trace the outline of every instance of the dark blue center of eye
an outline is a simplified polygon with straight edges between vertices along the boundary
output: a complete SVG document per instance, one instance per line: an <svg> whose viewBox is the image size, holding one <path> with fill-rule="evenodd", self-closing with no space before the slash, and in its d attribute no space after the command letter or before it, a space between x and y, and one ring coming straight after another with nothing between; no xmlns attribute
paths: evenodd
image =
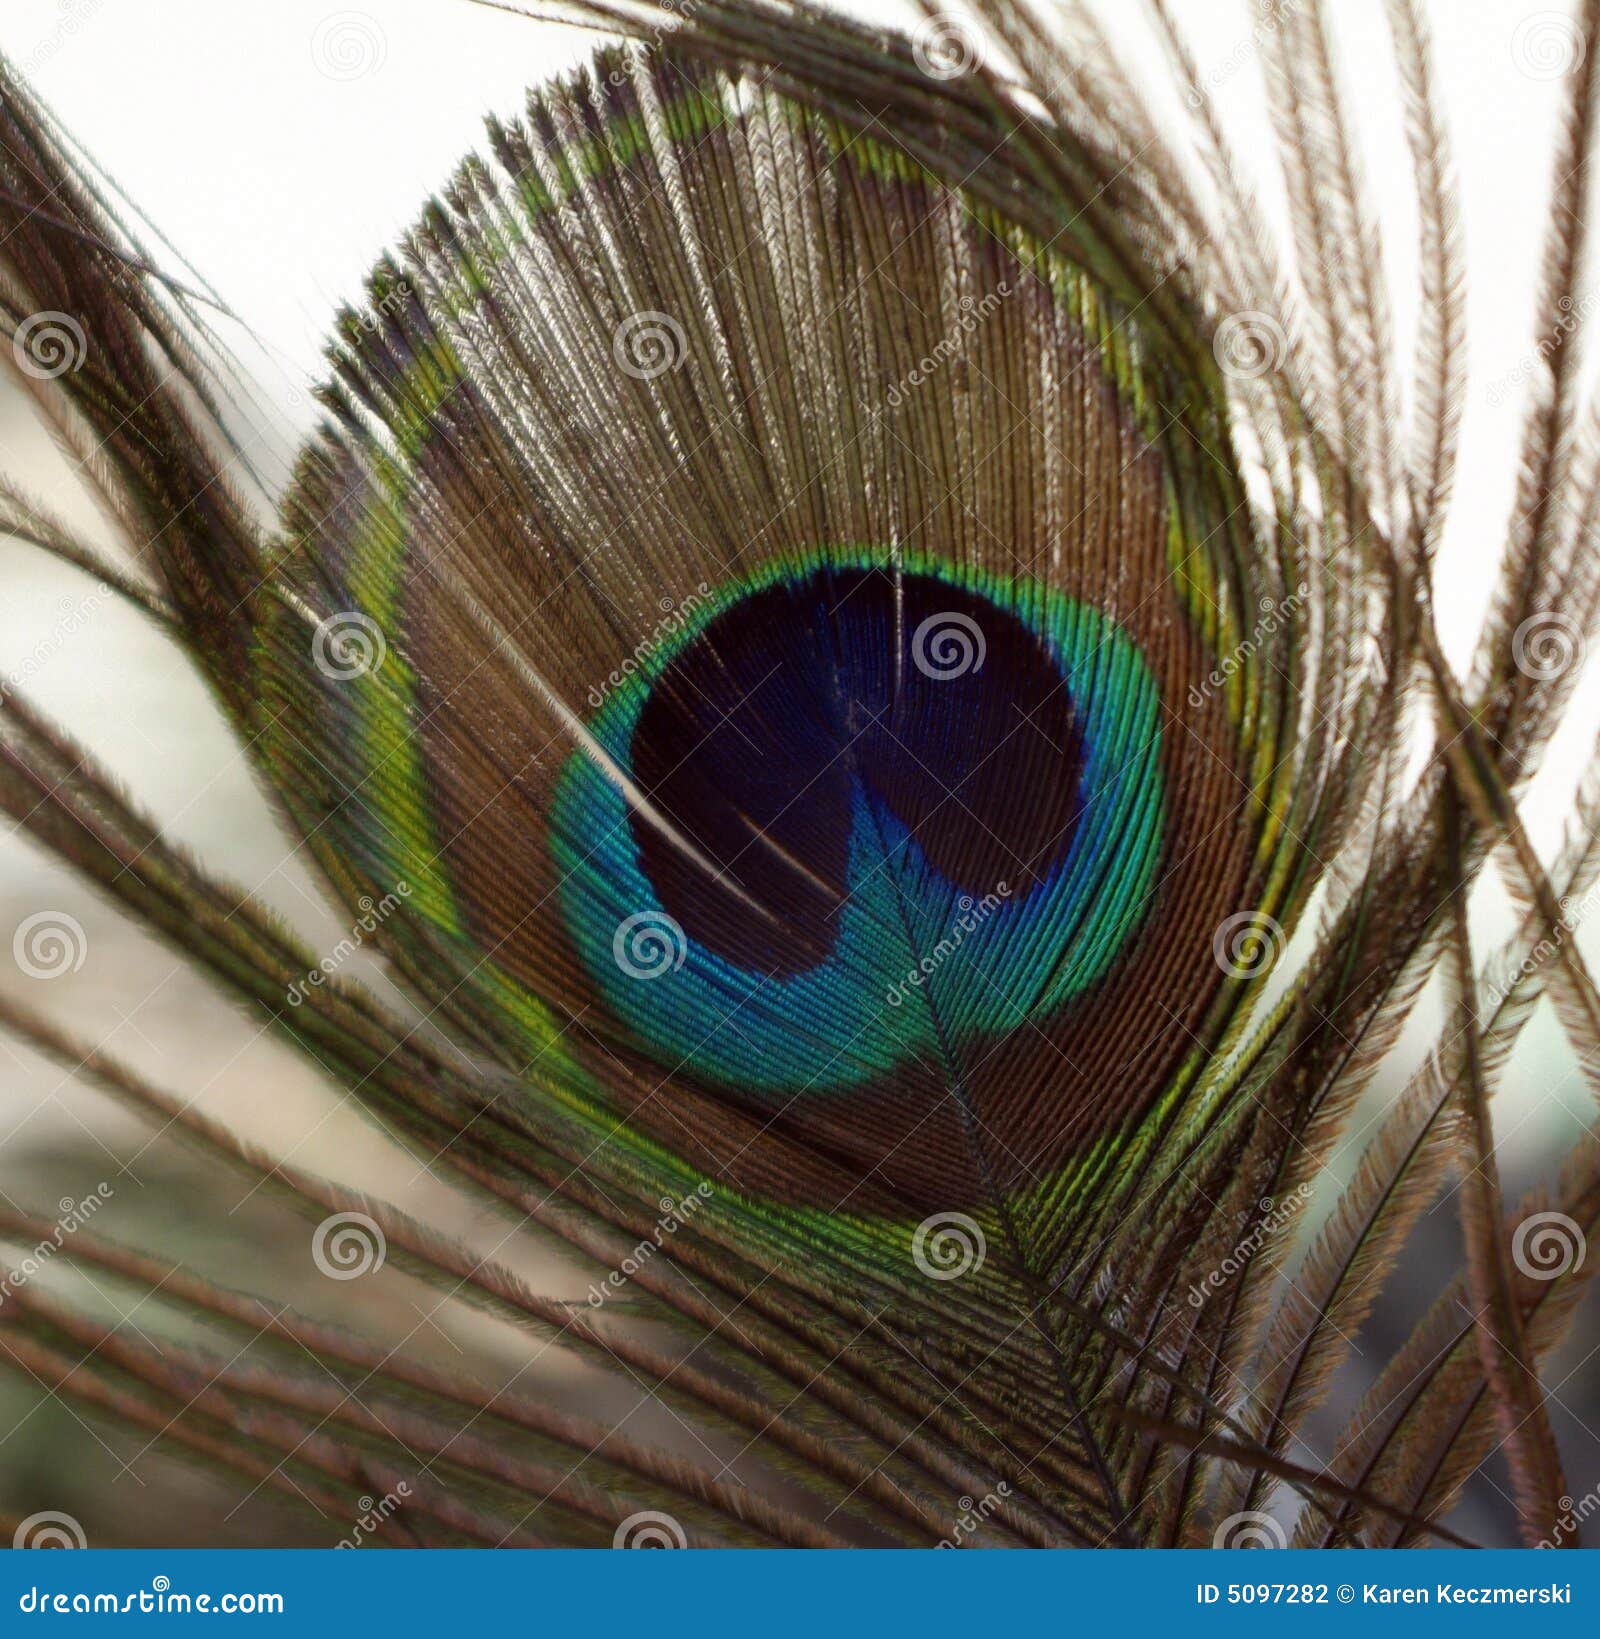
<svg viewBox="0 0 1600 1639"><path fill-rule="evenodd" d="M644 640L613 674L559 780L548 833L566 932L605 1009L668 1068L760 1096L767 1092L837 1093L961 1055L1061 1007L1105 975L1145 913L1165 829L1158 689L1135 643L1093 606L1022 577L1001 581L952 565L892 565L880 553L818 549L805 564L765 563L750 580L724 586Z"/></svg>
<svg viewBox="0 0 1600 1639"><path fill-rule="evenodd" d="M964 588L927 576L848 567L768 586L724 610L662 670L636 720L629 749L632 778L679 838L691 841L700 859L636 811L629 819L640 865L664 908L696 946L745 968L785 976L828 961L851 885L852 833L863 797L875 824L913 838L927 864L956 892L982 896L1003 881L1016 893L1049 874L1068 853L1082 809L1083 737L1073 696L1047 644L1015 614Z"/></svg>

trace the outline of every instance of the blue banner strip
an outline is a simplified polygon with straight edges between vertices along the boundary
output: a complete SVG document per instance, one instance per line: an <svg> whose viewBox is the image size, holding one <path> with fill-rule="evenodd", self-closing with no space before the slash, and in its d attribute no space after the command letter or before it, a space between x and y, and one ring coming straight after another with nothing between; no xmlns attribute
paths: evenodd
<svg viewBox="0 0 1600 1639"><path fill-rule="evenodd" d="M90 1625L236 1626L301 1635L350 1635L418 1629L452 1639L467 1625L502 1619L539 1635L685 1632L707 1622L783 1639L922 1639L922 1635L988 1636L1026 1626L1075 1636L1100 1620L1114 1639L1128 1631L1228 1632L1479 1632L1596 1635L1600 1616L1600 1551L1303 1552L1299 1551L957 1552L474 1552L89 1549L9 1552L0 1557L0 1635Z"/></svg>

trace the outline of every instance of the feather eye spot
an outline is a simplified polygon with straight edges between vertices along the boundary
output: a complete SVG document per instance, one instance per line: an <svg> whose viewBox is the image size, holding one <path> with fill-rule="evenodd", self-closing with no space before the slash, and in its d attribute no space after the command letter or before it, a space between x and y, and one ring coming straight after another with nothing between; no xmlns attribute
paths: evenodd
<svg viewBox="0 0 1600 1639"><path fill-rule="evenodd" d="M1032 583L969 585L948 568L888 566L841 553L809 574L775 567L754 583L722 588L661 640L641 644L637 669L609 692L586 726L614 773L583 749L571 754L554 805L551 841L568 936L610 1012L660 1061L739 1090L820 1092L915 1075L1055 1012L1106 973L1144 915L1166 829L1158 688L1135 642L1095 609Z"/></svg>

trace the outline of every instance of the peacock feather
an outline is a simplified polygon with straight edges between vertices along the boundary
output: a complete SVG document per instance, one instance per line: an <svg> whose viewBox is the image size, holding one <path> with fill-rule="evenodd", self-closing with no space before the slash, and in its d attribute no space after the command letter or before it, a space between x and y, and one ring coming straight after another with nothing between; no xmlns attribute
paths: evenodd
<svg viewBox="0 0 1600 1639"><path fill-rule="evenodd" d="M1273 1537L1317 1545L1461 1542L1447 1520L1470 1476L1503 1458L1526 1541L1576 1540L1541 1370L1576 1305L1600 1209L1592 1134L1536 1198L1503 1201L1488 1099L1545 996L1593 1079L1600 1001L1569 916L1600 868L1592 769L1560 856L1541 859L1517 807L1577 680L1546 648L1595 626L1600 450L1571 345L1541 351L1500 582L1467 676L1440 647L1432 592L1457 455L1464 301L1449 154L1417 0L1388 0L1417 184L1423 319L1414 368L1397 363L1390 297L1321 4L1279 9L1259 38L1293 232L1270 233L1165 0L1144 9L1187 104L1178 132L1083 8L988 2L898 36L801 0L564 4L559 15L625 37L488 131L338 319L313 428L284 487L259 481L240 420L249 401L207 294L158 266L113 189L16 74L0 102L0 301L25 387L130 551L114 565L11 479L0 524L130 598L197 667L355 938L381 948L409 1007L384 1001L171 841L22 690L2 698L0 802L13 819L248 1005L496 1232L492 1248L265 1148L30 1006L0 999L6 1026L283 1211L319 1257L386 1261L334 1320L118 1229L116 1203L64 1240L63 1261L149 1305L149 1325L122 1329L70 1283L15 1280L0 1311L0 1352L31 1384L342 1522L375 1493L403 1499L373 1529L399 1543L1174 1545ZM1390 1272L1447 1186L1459 1203L1459 1270L1337 1431L1318 1419ZM1561 137L1540 317L1570 310L1581 273L1600 4L1583 0ZM394 1340L374 1289L393 1277L519 1341L515 1371ZM1517 903L1512 939L1485 961L1467 911L1491 860ZM1445 1003L1431 1050L1394 1076L1396 1042L1434 990ZM40 314L85 342L64 371L36 352ZM6 1207L0 1235L21 1248L49 1232L49 1212ZM532 1370L553 1349L592 1387L577 1395ZM1556 1273L1527 1249L1566 1236ZM632 1400L667 1413L637 1433Z"/></svg>

